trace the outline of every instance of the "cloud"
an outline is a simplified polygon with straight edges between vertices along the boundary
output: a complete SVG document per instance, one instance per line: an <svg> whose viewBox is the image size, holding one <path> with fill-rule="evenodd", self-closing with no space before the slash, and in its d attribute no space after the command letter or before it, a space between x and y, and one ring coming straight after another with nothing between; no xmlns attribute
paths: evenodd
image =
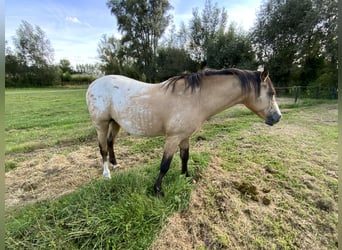
<svg viewBox="0 0 342 250"><path fill-rule="evenodd" d="M85 22L82 22L76 17L67 16L65 19L66 21L70 23L82 25L88 27L88 28L92 28L92 27L89 23Z"/></svg>
<svg viewBox="0 0 342 250"><path fill-rule="evenodd" d="M76 17L71 17L69 16L64 19L68 22L81 24L80 20Z"/></svg>

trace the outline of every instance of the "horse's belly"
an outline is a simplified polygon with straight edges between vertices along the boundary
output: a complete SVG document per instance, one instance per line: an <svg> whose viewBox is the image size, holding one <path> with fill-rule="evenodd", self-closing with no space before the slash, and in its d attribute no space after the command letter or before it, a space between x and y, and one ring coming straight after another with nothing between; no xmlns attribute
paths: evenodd
<svg viewBox="0 0 342 250"><path fill-rule="evenodd" d="M121 113L119 119L116 120L122 128L130 134L148 136L154 136L163 135L163 128L161 120L157 118L151 110L145 109L142 107L131 107L127 109L126 108L125 112Z"/></svg>

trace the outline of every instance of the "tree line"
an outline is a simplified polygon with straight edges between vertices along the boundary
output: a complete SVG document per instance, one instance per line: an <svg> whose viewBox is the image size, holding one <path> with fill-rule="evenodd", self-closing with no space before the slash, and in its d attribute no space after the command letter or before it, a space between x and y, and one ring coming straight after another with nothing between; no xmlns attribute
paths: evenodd
<svg viewBox="0 0 342 250"><path fill-rule="evenodd" d="M278 86L284 87L300 85L305 87L320 84L330 89L337 87L337 0L266 0L260 5L254 26L247 32L233 23L228 24L229 14L225 8L220 8L210 0L206 0L202 9L196 8L192 10L192 17L188 23L183 23L177 28L173 23L173 18L170 12L172 7L168 0L107 0L107 7L117 20L118 30L122 35L120 39L113 36L104 35L100 38L97 51L100 63L96 65L79 65L77 69L73 69L68 60L61 60L57 66L53 64L53 49L49 40L41 28L23 20L13 39L15 50L6 46L6 86L42 86L58 84L62 81L70 80L75 73L92 75L107 74L120 74L150 82L158 82L186 71L196 71L206 67L213 68L236 67L246 69L256 69L259 64L266 65L271 73L273 82Z"/></svg>

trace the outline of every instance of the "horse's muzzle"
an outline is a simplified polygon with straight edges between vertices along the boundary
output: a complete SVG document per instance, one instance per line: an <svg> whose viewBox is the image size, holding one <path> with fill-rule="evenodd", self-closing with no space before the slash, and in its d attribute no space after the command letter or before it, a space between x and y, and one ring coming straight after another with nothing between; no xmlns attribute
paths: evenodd
<svg viewBox="0 0 342 250"><path fill-rule="evenodd" d="M273 113L268 116L267 117L265 123L268 125L272 126L277 123L278 123L281 118L281 115L275 112L276 113Z"/></svg>

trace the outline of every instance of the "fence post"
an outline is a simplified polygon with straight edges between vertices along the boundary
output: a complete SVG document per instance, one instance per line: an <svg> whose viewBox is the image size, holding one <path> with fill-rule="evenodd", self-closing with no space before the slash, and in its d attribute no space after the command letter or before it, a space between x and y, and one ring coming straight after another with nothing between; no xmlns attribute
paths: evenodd
<svg viewBox="0 0 342 250"><path fill-rule="evenodd" d="M299 87L297 86L295 86L295 103L296 105L299 94Z"/></svg>
<svg viewBox="0 0 342 250"><path fill-rule="evenodd" d="M320 83L317 87L316 95L316 99L318 99L320 96Z"/></svg>

